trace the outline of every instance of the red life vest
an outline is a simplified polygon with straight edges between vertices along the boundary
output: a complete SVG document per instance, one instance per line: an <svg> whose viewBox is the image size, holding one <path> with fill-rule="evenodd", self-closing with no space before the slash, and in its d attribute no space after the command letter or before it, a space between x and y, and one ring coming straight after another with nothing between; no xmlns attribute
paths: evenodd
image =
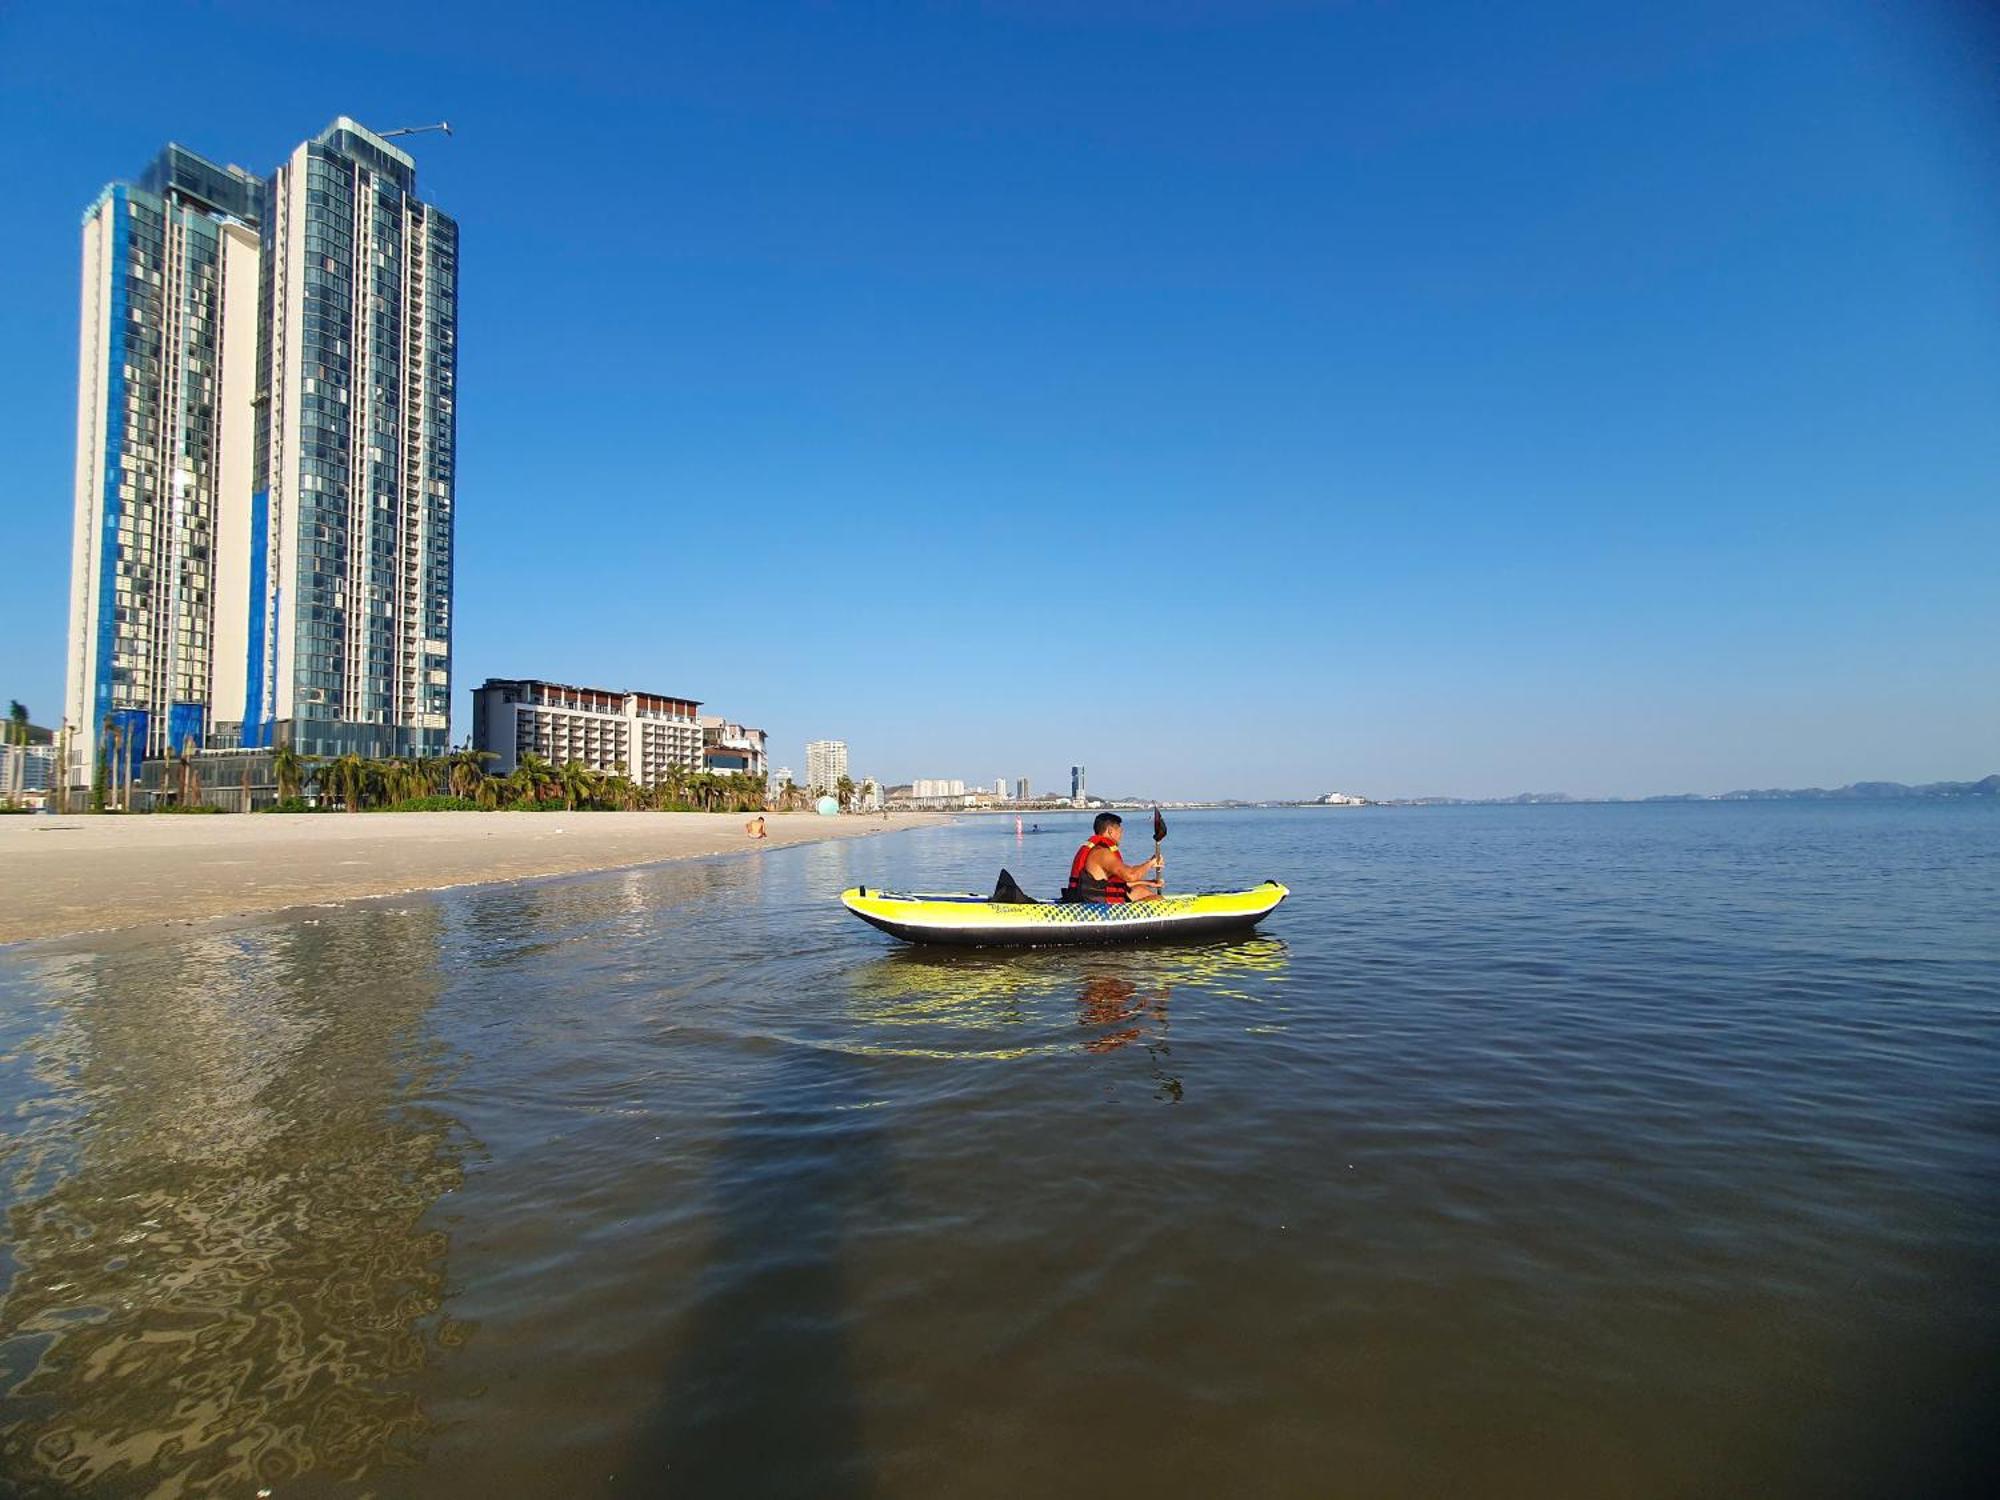
<svg viewBox="0 0 2000 1500"><path fill-rule="evenodd" d="M1086 872L1087 861L1094 850L1116 848L1111 840L1101 835L1092 835L1079 849L1073 861L1068 884L1060 898L1067 901L1119 904L1130 902L1129 884L1123 879L1116 876L1100 880Z"/></svg>

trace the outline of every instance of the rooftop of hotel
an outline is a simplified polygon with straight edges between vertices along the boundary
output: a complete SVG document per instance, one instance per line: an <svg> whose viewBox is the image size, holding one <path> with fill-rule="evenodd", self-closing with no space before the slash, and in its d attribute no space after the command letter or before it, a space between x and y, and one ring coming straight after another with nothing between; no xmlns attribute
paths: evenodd
<svg viewBox="0 0 2000 1500"><path fill-rule="evenodd" d="M558 695L578 700L587 699L599 700L606 704L622 704L628 699L636 699L648 704L671 704L683 706L691 711L700 707L700 701L676 695L636 690L617 690L538 679L512 679L488 678L478 691L482 692L511 690L540 697Z"/></svg>

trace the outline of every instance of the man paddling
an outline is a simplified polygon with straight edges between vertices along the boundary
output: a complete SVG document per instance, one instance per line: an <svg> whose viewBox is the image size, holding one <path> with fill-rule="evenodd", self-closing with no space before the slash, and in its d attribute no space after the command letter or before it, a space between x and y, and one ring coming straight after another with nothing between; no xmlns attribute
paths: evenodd
<svg viewBox="0 0 2000 1500"><path fill-rule="evenodd" d="M1078 850L1061 900L1117 904L1154 899L1163 892L1163 881L1145 879L1149 873L1163 872L1163 860L1159 855L1136 866L1125 864L1119 852L1123 820L1113 812L1100 813L1093 823L1093 834Z"/></svg>

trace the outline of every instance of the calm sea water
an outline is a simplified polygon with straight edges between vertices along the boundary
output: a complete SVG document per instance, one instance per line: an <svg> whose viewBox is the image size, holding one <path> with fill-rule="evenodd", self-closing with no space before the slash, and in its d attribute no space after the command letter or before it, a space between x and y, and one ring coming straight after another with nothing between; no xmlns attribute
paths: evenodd
<svg viewBox="0 0 2000 1500"><path fill-rule="evenodd" d="M221 930L181 930L0 951L0 1286L0 1488L11 1493L505 1495L1926 1495L1969 1489L1991 1447L2000 1310L2000 810L1968 804L1774 804L1179 815L1168 842L1171 881L1210 888L1280 877L1296 892L1259 938L1214 946L992 956L905 951L837 911L843 885L982 889L1003 863L1040 895L1058 886L1078 825L1020 842L998 821L650 870L331 908Z"/></svg>

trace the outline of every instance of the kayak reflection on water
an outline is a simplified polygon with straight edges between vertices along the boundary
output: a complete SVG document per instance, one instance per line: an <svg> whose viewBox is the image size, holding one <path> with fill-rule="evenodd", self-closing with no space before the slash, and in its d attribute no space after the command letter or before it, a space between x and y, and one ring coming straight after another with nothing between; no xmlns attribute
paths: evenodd
<svg viewBox="0 0 2000 1500"><path fill-rule="evenodd" d="M1166 1074L1168 1003L1178 993L1183 1018L1228 1029L1257 1021L1286 976L1289 955L1282 940L1264 935L1208 943L1112 950L898 948L850 971L849 1018L857 1025L853 1046L869 1052L943 1059L995 1060L1068 1054L1107 1058L1141 1042L1151 1056L1162 1097L1181 1098L1181 1078Z"/></svg>

